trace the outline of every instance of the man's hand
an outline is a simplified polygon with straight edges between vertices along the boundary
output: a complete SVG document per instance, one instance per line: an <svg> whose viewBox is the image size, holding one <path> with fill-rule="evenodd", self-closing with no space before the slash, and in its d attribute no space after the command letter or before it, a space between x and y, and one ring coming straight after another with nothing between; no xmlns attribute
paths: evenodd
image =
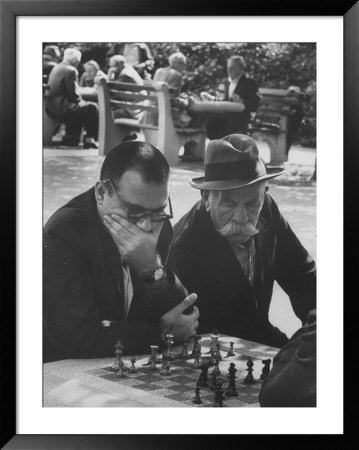
<svg viewBox="0 0 359 450"><path fill-rule="evenodd" d="M159 235L162 227L162 223L156 223L151 229L151 231L144 231L117 213L111 212L104 216L104 223L111 235L120 253L123 260L130 266L136 270L140 277L150 276L160 265L159 259L156 250Z"/></svg>
<svg viewBox="0 0 359 450"><path fill-rule="evenodd" d="M202 101L213 101L215 100L215 96L213 96L210 94L204 91L200 93L200 98L201 96Z"/></svg>
<svg viewBox="0 0 359 450"><path fill-rule="evenodd" d="M198 326L199 310L195 305L193 308L193 312L189 315L182 313L197 300L197 294L193 293L184 299L184 300L161 317L160 324L164 334L171 333L174 337L175 342L182 342L186 338L193 337Z"/></svg>

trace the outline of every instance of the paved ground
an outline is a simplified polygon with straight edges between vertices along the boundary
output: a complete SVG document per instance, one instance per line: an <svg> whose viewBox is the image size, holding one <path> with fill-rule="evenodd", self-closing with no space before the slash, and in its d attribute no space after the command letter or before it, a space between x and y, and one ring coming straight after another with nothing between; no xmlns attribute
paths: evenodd
<svg viewBox="0 0 359 450"><path fill-rule="evenodd" d="M270 183L270 192L278 204L284 215L304 245L315 259L316 257L316 188L315 183L309 181L314 170L315 154L315 149L311 149L294 146L289 153L289 161L285 164L286 174ZM97 181L103 158L96 155L98 151L90 150L66 150L44 149L43 184L44 189L43 204L43 218L44 224L52 213L74 196L90 188ZM190 186L188 180L193 177L202 175L203 162L180 162L177 166L172 168L171 197L174 213L173 223L177 222L182 215L199 199L199 192ZM288 298L278 285L274 292L270 315L271 321L290 336L301 324L292 312ZM265 144L258 143L262 157L268 161L269 152Z"/></svg>

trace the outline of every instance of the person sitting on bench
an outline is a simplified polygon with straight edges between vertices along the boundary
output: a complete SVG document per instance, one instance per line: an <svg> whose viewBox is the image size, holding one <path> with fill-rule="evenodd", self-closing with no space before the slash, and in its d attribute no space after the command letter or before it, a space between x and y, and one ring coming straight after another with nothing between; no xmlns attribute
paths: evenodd
<svg viewBox="0 0 359 450"><path fill-rule="evenodd" d="M48 82L49 88L49 95L47 99L46 111L52 117L66 124L66 134L62 140L61 145L72 146L76 146L79 144L82 128L83 126L87 134L84 138L84 148L98 148L96 143L98 131L98 107L96 103L84 101L79 93L78 78L78 72L77 68L81 60L81 52L75 48L68 48L64 50L63 61L53 68L50 74Z"/></svg>

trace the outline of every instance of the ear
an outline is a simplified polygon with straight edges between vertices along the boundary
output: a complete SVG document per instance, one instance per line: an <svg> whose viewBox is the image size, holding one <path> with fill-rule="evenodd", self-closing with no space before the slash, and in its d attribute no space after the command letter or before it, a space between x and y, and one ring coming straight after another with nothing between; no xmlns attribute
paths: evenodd
<svg viewBox="0 0 359 450"><path fill-rule="evenodd" d="M100 181L97 181L95 187L95 195L96 201L98 205L102 205L104 199L105 191L103 185Z"/></svg>
<svg viewBox="0 0 359 450"><path fill-rule="evenodd" d="M209 211L209 200L208 202L209 195L209 191L207 190L201 190L201 196L207 212Z"/></svg>
<svg viewBox="0 0 359 450"><path fill-rule="evenodd" d="M265 190L265 192L268 192L269 191L269 187L270 186L266 185Z"/></svg>

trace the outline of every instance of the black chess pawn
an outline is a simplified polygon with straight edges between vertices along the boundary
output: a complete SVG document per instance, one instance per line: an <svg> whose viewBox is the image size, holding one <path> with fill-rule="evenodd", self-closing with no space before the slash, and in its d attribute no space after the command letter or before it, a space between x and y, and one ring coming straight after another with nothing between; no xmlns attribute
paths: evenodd
<svg viewBox="0 0 359 450"><path fill-rule="evenodd" d="M248 368L252 369L254 365L254 363L251 357L248 357L247 366Z"/></svg>
<svg viewBox="0 0 359 450"><path fill-rule="evenodd" d="M207 387L208 385L208 373L209 365L207 364L201 366L201 372L198 379L197 384L198 386L203 387Z"/></svg>
<svg viewBox="0 0 359 450"><path fill-rule="evenodd" d="M233 351L234 342L230 341L232 342L229 343L230 347L226 356L227 357L235 356L234 349Z"/></svg>
<svg viewBox="0 0 359 450"><path fill-rule="evenodd" d="M260 379L263 380L269 375L270 371L270 367L271 359L265 359L267 360L262 360L262 364L264 364L261 375L260 374Z"/></svg>
<svg viewBox="0 0 359 450"><path fill-rule="evenodd" d="M247 362L247 369L248 373L244 380L243 381L244 384L253 384L255 381L252 373L253 371L253 365L254 365L253 361L250 356Z"/></svg>
<svg viewBox="0 0 359 450"><path fill-rule="evenodd" d="M218 382L215 389L215 402L213 406L216 407L224 407L223 400L224 396L224 392L222 386L222 382Z"/></svg>
<svg viewBox="0 0 359 450"><path fill-rule="evenodd" d="M202 404L203 402L200 397L199 393L201 389L201 387L197 384L196 388L195 389L195 396L193 400L193 403L196 404Z"/></svg>
<svg viewBox="0 0 359 450"><path fill-rule="evenodd" d="M235 374L237 370L234 363L230 363L230 368L229 366L228 372L229 372L227 376L229 379L229 383L227 388L225 392L226 395L230 397L238 396L238 391L237 393L235 381L236 376Z"/></svg>

